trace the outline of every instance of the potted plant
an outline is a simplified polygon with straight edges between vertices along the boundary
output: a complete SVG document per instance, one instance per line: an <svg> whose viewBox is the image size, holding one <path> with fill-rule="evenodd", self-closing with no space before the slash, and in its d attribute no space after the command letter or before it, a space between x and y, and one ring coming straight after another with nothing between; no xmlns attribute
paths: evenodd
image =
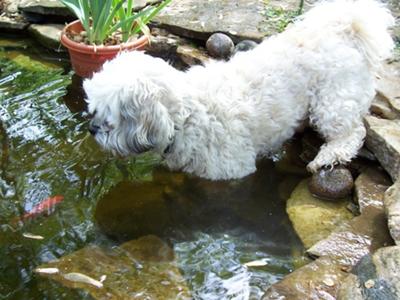
<svg viewBox="0 0 400 300"><path fill-rule="evenodd" d="M116 56L120 51L141 50L149 43L149 30L146 24L162 9L173 0L166 0L162 1L156 6L150 6L138 12L133 12L134 0L59 0L75 14L78 20L68 24L61 33L61 43L68 49L72 66L76 74L82 77L91 77L94 72L98 71L106 60L109 60Z"/></svg>

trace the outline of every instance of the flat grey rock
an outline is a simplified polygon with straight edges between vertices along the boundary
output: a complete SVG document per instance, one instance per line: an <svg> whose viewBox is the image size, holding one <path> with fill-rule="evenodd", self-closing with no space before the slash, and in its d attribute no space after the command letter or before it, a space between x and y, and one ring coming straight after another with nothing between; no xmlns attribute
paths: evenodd
<svg viewBox="0 0 400 300"><path fill-rule="evenodd" d="M25 20L17 18L14 18L6 16L0 16L0 30L6 32L19 32L23 31L27 28L28 24Z"/></svg>
<svg viewBox="0 0 400 300"><path fill-rule="evenodd" d="M60 40L61 33L64 26L60 24L46 24L42 25L38 24L33 24L29 26L28 30L35 39L40 43L47 48L54 50L58 52L65 51L65 48L61 45Z"/></svg>
<svg viewBox="0 0 400 300"><path fill-rule="evenodd" d="M227 34L232 37L234 41L246 39L260 41L266 36L276 33L276 28L273 27L272 16L268 16L266 2L259 0L210 0L206 1L190 0L182 0L178 1L172 1L155 19L155 21L175 34L206 41L213 32L221 32ZM298 1L290 0L284 2L285 7L282 9L292 10L298 8ZM269 1L268 6L281 11L282 2L278 1Z"/></svg>
<svg viewBox="0 0 400 300"><path fill-rule="evenodd" d="M22 0L18 6L21 11L25 13L31 13L50 16L61 16L74 17L73 13L66 7L62 3L57 0Z"/></svg>

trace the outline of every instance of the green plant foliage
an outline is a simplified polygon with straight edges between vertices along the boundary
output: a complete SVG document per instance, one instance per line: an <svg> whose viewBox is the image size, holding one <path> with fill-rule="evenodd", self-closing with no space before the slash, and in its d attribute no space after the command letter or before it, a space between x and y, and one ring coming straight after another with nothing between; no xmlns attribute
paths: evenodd
<svg viewBox="0 0 400 300"><path fill-rule="evenodd" d="M134 0L59 0L75 14L82 24L87 34L89 43L99 45L103 44L109 37L118 32L122 33L122 39L125 43L132 35L141 32L147 35L149 31L146 24L152 20L156 14L173 0L165 0L156 6L150 6L139 12L133 12Z"/></svg>

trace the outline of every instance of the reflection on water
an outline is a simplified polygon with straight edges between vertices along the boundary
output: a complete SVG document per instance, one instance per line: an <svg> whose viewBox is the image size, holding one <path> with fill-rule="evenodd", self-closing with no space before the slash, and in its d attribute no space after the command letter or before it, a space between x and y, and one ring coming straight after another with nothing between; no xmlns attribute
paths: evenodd
<svg viewBox="0 0 400 300"><path fill-rule="evenodd" d="M96 222L102 231L114 239L122 241L150 234L155 234L170 242L176 253L179 265L193 292L193 296L198 299L259 299L266 287L275 282L293 269L297 259L302 259L295 254L301 253L301 246L294 234L285 212L285 202L280 197L280 190L290 189L293 184L286 179L290 176L279 174L270 160L259 164L257 172L243 179L226 182L213 182L178 173L173 173L161 168L156 168L153 172L153 179L148 182L121 181L99 200L95 213ZM245 263L261 260L265 265L246 268ZM292 177L292 181L297 181L299 177Z"/></svg>
<svg viewBox="0 0 400 300"><path fill-rule="evenodd" d="M265 162L257 173L242 180L227 182L211 182L168 171L160 167L158 158L149 155L123 161L115 159L102 152L87 133L81 80L71 74L65 64L65 58L48 54L39 58L41 51L27 41L0 39L0 299L90 299L89 294L82 290L72 290L50 280L46 280L33 274L33 269L44 263L72 253L90 244L111 246L149 234L156 234L171 245L176 253L177 263L197 299L234 299L259 298L264 288L290 271L301 256L301 246L295 236L284 211L285 204L280 195L286 195L298 178L276 172L271 162ZM49 216L40 215L24 222L14 222L21 216L43 200L54 195L63 195L64 199ZM260 267L245 267L245 262L263 259L269 263ZM23 237L27 233L43 236L43 241Z"/></svg>

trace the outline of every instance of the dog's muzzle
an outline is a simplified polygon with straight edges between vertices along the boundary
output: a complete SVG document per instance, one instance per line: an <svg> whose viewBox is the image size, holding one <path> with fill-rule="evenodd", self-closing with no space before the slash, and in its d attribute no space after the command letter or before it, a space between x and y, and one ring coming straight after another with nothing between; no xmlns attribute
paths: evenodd
<svg viewBox="0 0 400 300"><path fill-rule="evenodd" d="M88 130L92 135L96 135L96 134L100 128L100 127L94 124L90 123L89 126Z"/></svg>

